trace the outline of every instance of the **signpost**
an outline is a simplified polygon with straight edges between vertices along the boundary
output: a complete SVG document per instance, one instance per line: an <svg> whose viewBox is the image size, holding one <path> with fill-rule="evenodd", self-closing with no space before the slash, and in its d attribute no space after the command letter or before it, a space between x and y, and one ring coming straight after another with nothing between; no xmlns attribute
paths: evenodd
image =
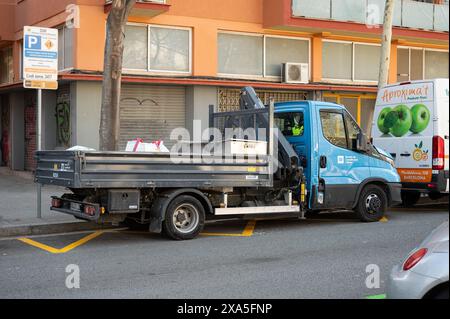
<svg viewBox="0 0 450 319"><path fill-rule="evenodd" d="M36 118L37 126L36 143L38 152L42 147L41 143L42 127L42 90L57 90L58 86L58 29L24 26L24 33L23 56L23 84L25 88L32 89L37 89L37 111ZM37 184L37 217L41 219L41 184Z"/></svg>

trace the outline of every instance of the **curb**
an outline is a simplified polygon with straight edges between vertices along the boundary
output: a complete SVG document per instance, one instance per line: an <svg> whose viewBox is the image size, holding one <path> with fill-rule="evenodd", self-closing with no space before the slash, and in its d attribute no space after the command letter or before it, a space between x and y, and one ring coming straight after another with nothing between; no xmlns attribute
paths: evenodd
<svg viewBox="0 0 450 319"><path fill-rule="evenodd" d="M87 222L76 222L69 222L49 223L43 224L21 225L15 225L0 227L0 239L4 238L13 237L23 236L42 235L62 233L70 232L85 231L94 230L113 229L118 227L111 224L107 224L101 225L93 223Z"/></svg>

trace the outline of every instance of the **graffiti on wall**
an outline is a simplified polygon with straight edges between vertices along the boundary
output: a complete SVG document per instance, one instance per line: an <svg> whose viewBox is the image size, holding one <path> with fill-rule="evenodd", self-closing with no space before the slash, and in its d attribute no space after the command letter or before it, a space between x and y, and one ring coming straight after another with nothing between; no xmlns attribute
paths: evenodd
<svg viewBox="0 0 450 319"><path fill-rule="evenodd" d="M70 139L71 135L70 128L70 108L69 103L64 101L57 104L55 112L57 127L57 136L59 145L70 146Z"/></svg>

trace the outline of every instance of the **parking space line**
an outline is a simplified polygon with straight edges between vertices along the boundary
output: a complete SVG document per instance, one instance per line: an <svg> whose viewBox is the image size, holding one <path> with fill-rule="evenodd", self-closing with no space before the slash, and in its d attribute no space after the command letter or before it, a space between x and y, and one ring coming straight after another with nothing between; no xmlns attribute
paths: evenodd
<svg viewBox="0 0 450 319"><path fill-rule="evenodd" d="M232 233L218 233L204 232L199 235L206 236L211 236L230 237L250 237L253 235L255 226L256 226L256 221L254 220L252 220L248 222L243 232L238 234Z"/></svg>
<svg viewBox="0 0 450 319"><path fill-rule="evenodd" d="M83 238L60 249L55 248L28 238L20 238L16 239L24 243L35 247L53 254L61 254L66 253L78 247L99 236L105 232L103 231L97 231Z"/></svg>
<svg viewBox="0 0 450 319"><path fill-rule="evenodd" d="M376 300L387 299L387 295L385 294L381 294L377 295L367 296L366 299Z"/></svg>

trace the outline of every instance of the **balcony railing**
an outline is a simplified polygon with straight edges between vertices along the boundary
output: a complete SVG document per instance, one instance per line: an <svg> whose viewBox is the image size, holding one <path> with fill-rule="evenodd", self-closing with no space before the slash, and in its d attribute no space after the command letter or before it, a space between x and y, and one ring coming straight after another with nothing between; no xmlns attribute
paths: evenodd
<svg viewBox="0 0 450 319"><path fill-rule="evenodd" d="M294 17L302 17L318 19L327 19L339 21L348 21L372 25L383 24L385 0L292 0L292 11ZM439 31L449 31L449 6L447 1L446 4L437 4L407 0L396 0L394 14L394 26L401 27Z"/></svg>

